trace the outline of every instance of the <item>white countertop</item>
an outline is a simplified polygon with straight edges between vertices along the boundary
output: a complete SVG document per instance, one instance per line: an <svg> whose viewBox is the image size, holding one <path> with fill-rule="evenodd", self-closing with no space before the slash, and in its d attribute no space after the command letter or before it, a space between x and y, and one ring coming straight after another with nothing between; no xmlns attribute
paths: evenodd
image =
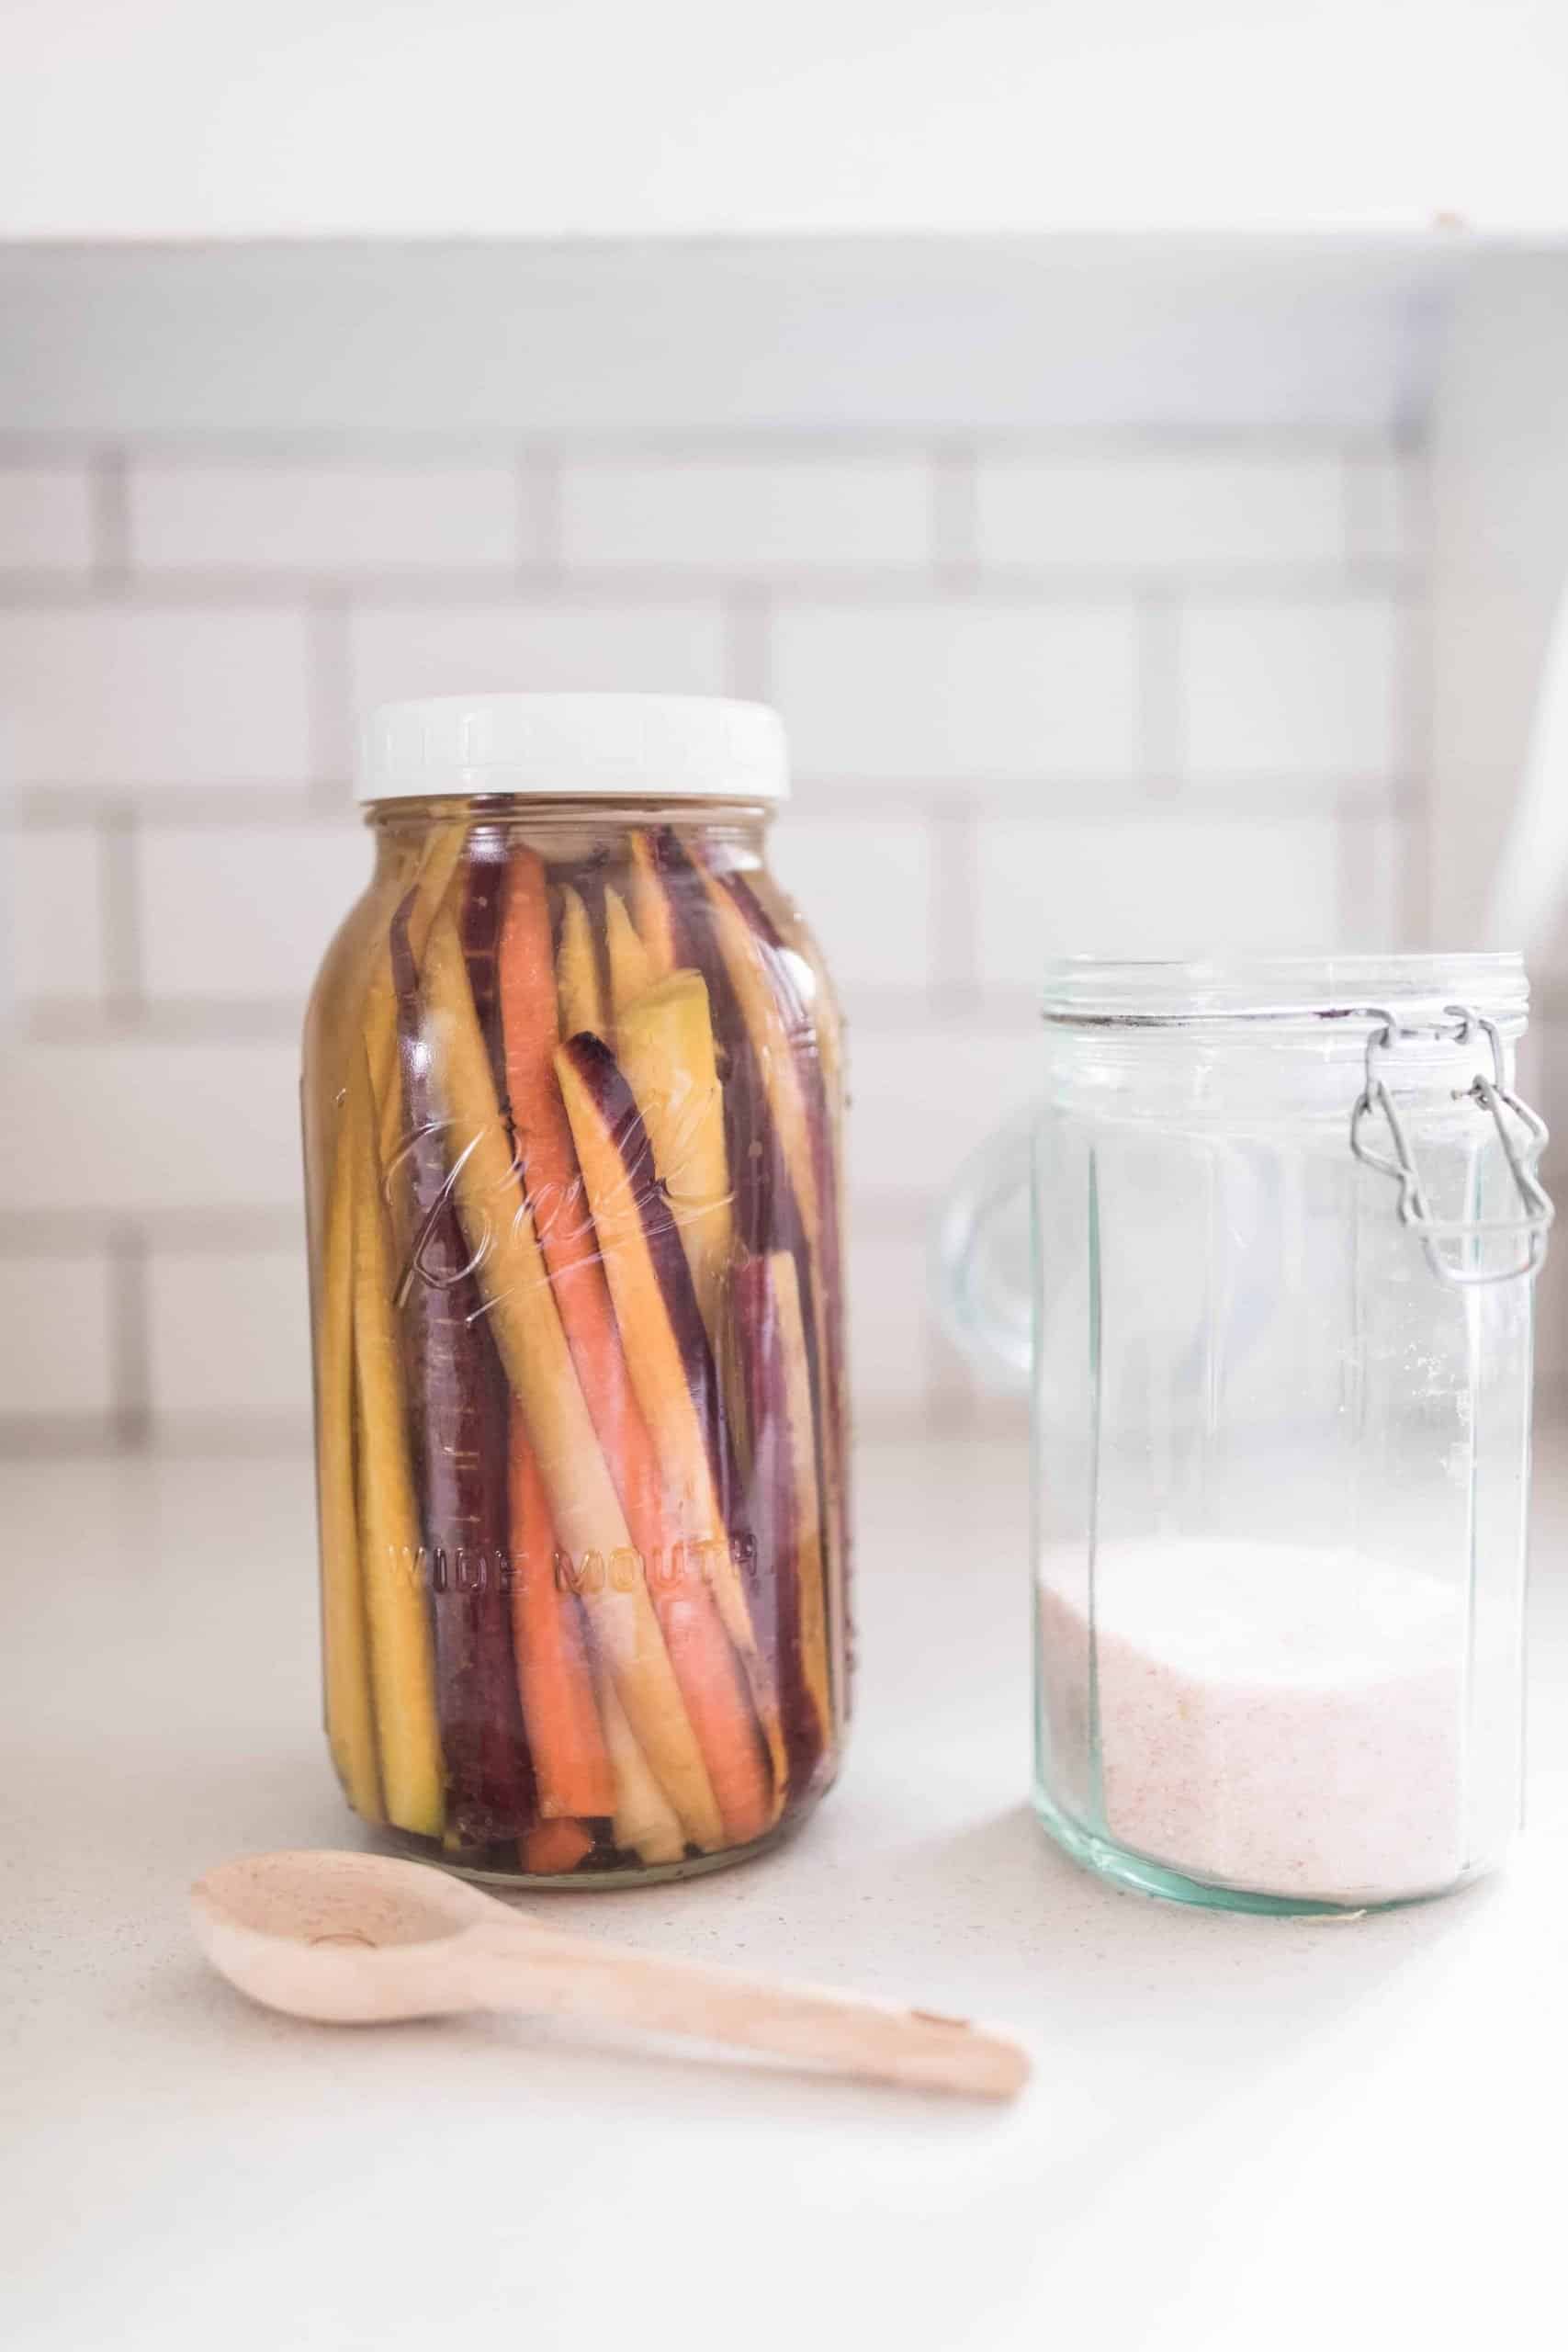
<svg viewBox="0 0 1568 2352"><path fill-rule="evenodd" d="M661 1890L538 1898L554 1919L652 1948L789 1971L1013 2024L1035 2050L1037 2080L1009 2111L797 2077L745 2062L500 2019L362 2030L308 2029L253 2009L202 1970L185 1928L186 1882L231 1852L352 1841L318 1735L310 1474L301 1462L10 1464L0 1659L0 2338L11 2352L335 2352L558 2347L835 2352L867 2331L898 2352L997 2352L1083 2344L1093 2352L1556 2341L1568 1966L1568 1577L1559 1564L1562 1478L1538 1518L1532 1827L1507 1875L1442 1904L1351 1922L1282 1921L1181 1911L1108 1890L1058 1856L1027 1814L1028 1678L1022 1449L866 1449L861 1475L862 1682L851 1760L841 1785L795 1844L754 1866Z"/></svg>

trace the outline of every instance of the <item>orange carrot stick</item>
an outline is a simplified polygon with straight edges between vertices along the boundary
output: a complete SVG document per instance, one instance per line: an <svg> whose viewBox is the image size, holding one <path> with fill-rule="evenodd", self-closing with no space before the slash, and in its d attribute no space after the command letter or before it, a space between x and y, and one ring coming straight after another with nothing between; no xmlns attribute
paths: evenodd
<svg viewBox="0 0 1568 2352"><path fill-rule="evenodd" d="M500 989L508 1091L525 1189L581 1392L616 1484L630 1534L646 1573L653 1563L652 1595L679 1688L703 1754L728 1836L738 1843L759 1836L774 1817L782 1793L757 1735L744 1679L720 1618L697 1545L679 1539L714 1536L717 1528L669 1526L659 1460L628 1374L553 1059L558 1039L556 983L544 865L536 854L525 850L513 857L506 880L500 948Z"/></svg>
<svg viewBox="0 0 1568 2352"><path fill-rule="evenodd" d="M609 1817L615 1807L614 1781L594 1700L591 1670L576 1599L557 1581L555 1532L547 1492L516 1400L513 1401L510 1431L513 1643L524 1716L535 1768L539 1814L547 1821L573 1816Z"/></svg>
<svg viewBox="0 0 1568 2352"><path fill-rule="evenodd" d="M519 1843L519 1858L525 1870L534 1875L561 1875L572 1872L592 1849L593 1837L578 1820L561 1818L546 1821L525 1832Z"/></svg>

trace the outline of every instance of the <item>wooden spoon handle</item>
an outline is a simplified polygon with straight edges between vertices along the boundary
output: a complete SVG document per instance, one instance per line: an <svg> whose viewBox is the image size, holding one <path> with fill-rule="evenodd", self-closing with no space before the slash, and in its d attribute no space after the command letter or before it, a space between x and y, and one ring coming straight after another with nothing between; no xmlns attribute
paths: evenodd
<svg viewBox="0 0 1568 2352"><path fill-rule="evenodd" d="M807 1985L790 1984L696 1962L671 1960L536 1929L499 1930L488 1925L463 1938L465 1971L474 2002L480 2007L590 2018L761 2050L843 2074L896 2084L999 2098L1015 2095L1030 2075L1030 2059L1018 2043L959 2019Z"/></svg>

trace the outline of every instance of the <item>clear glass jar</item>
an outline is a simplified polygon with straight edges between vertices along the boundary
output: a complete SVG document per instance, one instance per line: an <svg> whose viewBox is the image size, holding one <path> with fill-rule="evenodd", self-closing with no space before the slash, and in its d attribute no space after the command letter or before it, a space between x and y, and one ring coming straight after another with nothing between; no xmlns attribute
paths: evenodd
<svg viewBox="0 0 1568 2352"><path fill-rule="evenodd" d="M1118 1882L1190 1901L1267 1910L1357 1909L1439 1893L1500 1860L1521 1810L1524 1598L1534 1275L1551 1213L1533 1174L1544 1132L1510 1090L1529 992L1515 956L1268 961L1249 967L1062 964L1048 978L1043 1099L967 1173L945 1230L949 1306L961 1338L1032 1375L1035 1457L1036 1808L1067 1850ZM1021 1301L1001 1209L1026 1184L1032 1204L1032 1274Z"/></svg>
<svg viewBox="0 0 1568 2352"><path fill-rule="evenodd" d="M348 1803L407 1848L477 1874L579 1885L676 1876L756 1853L800 1819L835 1776L846 1704L848 1479L840 1243L839 1019L818 955L763 864L763 827L784 786L782 735L756 706L615 695L505 696L391 707L371 727L362 792L377 846L374 877L330 948L307 1015L302 1091L310 1238L327 1736Z"/></svg>

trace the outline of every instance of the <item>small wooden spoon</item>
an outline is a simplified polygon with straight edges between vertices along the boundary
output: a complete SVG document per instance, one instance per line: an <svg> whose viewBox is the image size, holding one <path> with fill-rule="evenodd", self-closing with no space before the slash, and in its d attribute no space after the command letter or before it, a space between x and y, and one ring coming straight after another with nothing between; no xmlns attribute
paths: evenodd
<svg viewBox="0 0 1568 2352"><path fill-rule="evenodd" d="M489 2009L582 2017L750 2047L878 2081L995 2098L1014 2096L1028 2076L1031 2062L1018 2044L953 2018L632 1951L536 1924L475 1887L423 1864L347 1851L277 1852L222 1864L194 1885L190 1900L196 1936L209 1960L240 1990L271 2008L321 2022L377 2022Z"/></svg>

